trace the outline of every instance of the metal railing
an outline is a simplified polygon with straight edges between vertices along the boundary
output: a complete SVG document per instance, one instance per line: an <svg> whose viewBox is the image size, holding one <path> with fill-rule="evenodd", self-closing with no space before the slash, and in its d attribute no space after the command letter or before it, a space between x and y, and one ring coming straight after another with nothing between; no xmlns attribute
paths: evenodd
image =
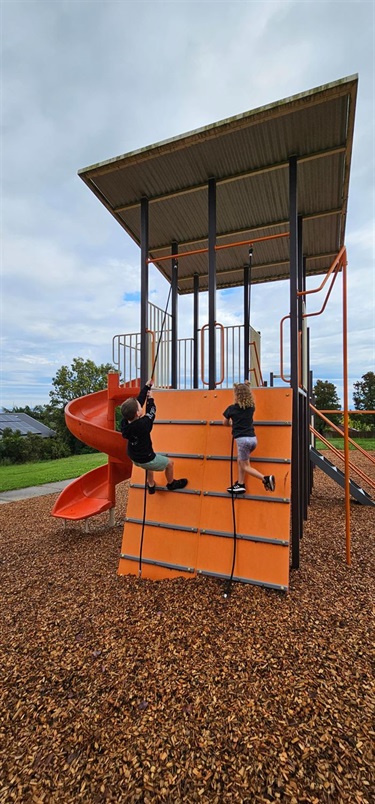
<svg viewBox="0 0 375 804"><path fill-rule="evenodd" d="M228 326L217 325L220 329L220 336L217 340L217 362L219 375L215 384L222 389L232 387L233 383L243 381L244 351L244 325ZM154 376L155 387L166 388L171 387L171 317L168 313L162 329L164 311L149 303L149 329L147 330L149 339L149 372L151 372L156 348L162 331L157 363L155 367ZM114 336L112 342L112 361L121 375L123 382L128 382L140 377L140 364L141 338L140 333L127 333ZM194 365L194 341L192 337L177 339L177 388L189 390L193 389ZM249 379L253 387L262 386L263 382L260 361L260 334L250 326L249 341ZM207 387L207 350L205 344L207 333L207 324L199 330L200 345L199 388Z"/></svg>
<svg viewBox="0 0 375 804"><path fill-rule="evenodd" d="M310 432L324 443L340 461L345 462L345 453L336 447L321 434L316 429L313 425L310 425ZM342 430L325 416L320 410L310 403L310 409L314 415L318 416L333 430L344 440L344 434ZM375 483L368 474L349 460L349 467L353 473L360 477L362 481L366 482L368 486L375 490ZM372 463L375 464L375 458L358 444L352 438L348 437L348 442L354 448L363 456ZM355 411L359 414L362 411ZM337 413L333 409L332 413Z"/></svg>

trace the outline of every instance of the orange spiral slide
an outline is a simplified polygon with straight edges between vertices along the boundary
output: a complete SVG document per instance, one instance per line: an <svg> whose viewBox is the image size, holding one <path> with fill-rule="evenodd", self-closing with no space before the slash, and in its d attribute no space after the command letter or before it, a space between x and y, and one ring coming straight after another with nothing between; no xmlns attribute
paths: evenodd
<svg viewBox="0 0 375 804"><path fill-rule="evenodd" d="M82 520L115 507L115 488L117 484L131 477L132 464L126 453L126 445L121 434L115 430L115 408L127 398L137 396L140 391L139 385L136 381L120 386L118 373L114 372L108 375L108 388L71 401L65 409L65 417L68 428L77 438L86 444L108 454L108 463L98 467L71 482L60 494L51 512L54 517L73 520Z"/></svg>

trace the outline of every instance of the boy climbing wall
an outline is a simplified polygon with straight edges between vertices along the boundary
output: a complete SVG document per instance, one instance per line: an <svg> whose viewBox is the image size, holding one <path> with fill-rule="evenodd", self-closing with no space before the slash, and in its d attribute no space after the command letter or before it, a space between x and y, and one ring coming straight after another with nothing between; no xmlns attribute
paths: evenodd
<svg viewBox="0 0 375 804"><path fill-rule="evenodd" d="M142 389L137 399L133 398L127 399L121 406L122 419L121 424L121 432L123 437L128 440L127 454L134 464L144 469L147 473L147 486L149 494L155 494L155 488L154 471L164 471L167 482L167 490L172 491L183 489L189 481L185 478L181 479L174 479L174 464L172 460L164 455L154 452L151 437L151 433L156 413L156 407L151 392L152 382L151 378ZM147 398L146 412L143 411L143 406Z"/></svg>

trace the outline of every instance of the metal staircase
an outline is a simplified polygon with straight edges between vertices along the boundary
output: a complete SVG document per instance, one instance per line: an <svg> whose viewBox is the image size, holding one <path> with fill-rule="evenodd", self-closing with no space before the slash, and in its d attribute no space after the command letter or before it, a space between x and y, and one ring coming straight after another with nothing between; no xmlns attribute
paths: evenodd
<svg viewBox="0 0 375 804"><path fill-rule="evenodd" d="M343 489L345 488L345 474L311 445L310 446L310 459L314 465L321 469ZM375 506L375 502L371 496L362 488L352 480L349 481L350 491L353 498L362 505Z"/></svg>

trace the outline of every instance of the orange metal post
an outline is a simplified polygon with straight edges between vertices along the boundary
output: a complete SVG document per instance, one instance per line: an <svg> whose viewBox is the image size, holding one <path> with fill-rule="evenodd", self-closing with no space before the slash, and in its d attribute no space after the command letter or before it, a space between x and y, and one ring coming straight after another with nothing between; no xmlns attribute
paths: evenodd
<svg viewBox="0 0 375 804"><path fill-rule="evenodd" d="M344 388L343 392L344 406L344 446L345 468L345 503L346 525L346 562L349 567L351 564L351 543L350 520L350 486L349 463L349 444L348 440L349 436L348 389L348 371L347 362L348 358L347 339L347 262L345 258L343 262L343 358L343 380Z"/></svg>

